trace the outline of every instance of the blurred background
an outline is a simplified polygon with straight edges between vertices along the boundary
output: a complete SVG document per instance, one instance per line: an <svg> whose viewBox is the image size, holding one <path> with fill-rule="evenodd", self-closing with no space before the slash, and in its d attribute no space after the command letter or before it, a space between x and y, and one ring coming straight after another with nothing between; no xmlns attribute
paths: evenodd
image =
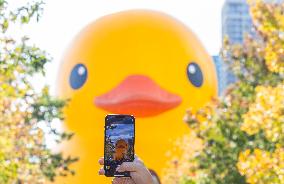
<svg viewBox="0 0 284 184"><path fill-rule="evenodd" d="M104 1L92 0L71 1L64 0L58 1L0 0L0 22L1 26L0 51L0 183L18 184L31 183L93 183L100 180L91 179L93 170L100 167L88 165L80 174L80 161L85 164L91 156L87 154L89 147L93 147L89 153L102 154L102 146L88 140L94 138L90 132L73 123L79 120L74 114L78 113L88 123L102 119L107 112L100 109L88 109L89 113L79 108L80 99L94 98L71 89L58 86L69 65L65 69L62 64L73 49L84 28L103 16L126 10L146 9L166 13L192 30L212 59L214 68L210 72L216 73L216 81L212 79L207 92L195 92L209 98L203 101L193 100L195 104L182 104L181 114L174 110L146 118L138 116L138 120L147 122L154 121L160 122L167 121L181 122L180 127L175 127L176 133L170 133L168 125L157 129L162 131L158 134L166 137L167 147L161 142L161 148L157 148L167 159L163 168L158 167L157 177L165 184L203 184L207 183L230 184L250 183L255 184L284 184L284 31L284 4L282 0L219 0L215 1L163 0L114 0ZM155 171L156 163L148 158L150 149L146 149L145 160ZM103 129L91 124L90 129L100 130L98 137L102 137ZM89 164L96 165L96 158L92 158ZM162 146L169 148L169 152L164 152ZM142 126L144 135L149 134ZM92 112L97 119L92 119ZM200 50L198 44L195 50ZM181 130L186 126L188 130ZM83 101L82 106L88 103Z"/></svg>

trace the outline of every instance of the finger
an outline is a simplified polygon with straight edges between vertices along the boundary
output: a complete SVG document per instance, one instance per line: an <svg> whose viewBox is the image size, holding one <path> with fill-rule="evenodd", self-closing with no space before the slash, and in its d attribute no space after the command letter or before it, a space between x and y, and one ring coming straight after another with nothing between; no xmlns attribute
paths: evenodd
<svg viewBox="0 0 284 184"><path fill-rule="evenodd" d="M119 184L119 181L121 183L119 180L119 178L115 178L112 180L112 184Z"/></svg>
<svg viewBox="0 0 284 184"><path fill-rule="evenodd" d="M112 180L112 184L135 184L133 180L129 178L115 178Z"/></svg>
<svg viewBox="0 0 284 184"><path fill-rule="evenodd" d="M112 184L125 184L122 182L124 182L122 178L115 178L112 180Z"/></svg>
<svg viewBox="0 0 284 184"><path fill-rule="evenodd" d="M104 175L105 173L105 171L102 167L99 171L99 175Z"/></svg>
<svg viewBox="0 0 284 184"><path fill-rule="evenodd" d="M136 162L140 164L145 165L143 161L136 155L135 154L135 158L134 162Z"/></svg>
<svg viewBox="0 0 284 184"><path fill-rule="evenodd" d="M117 167L116 171L118 172L122 172L127 171L134 172L139 170L139 166L140 166L138 163L134 162L126 162L122 163L119 167Z"/></svg>
<svg viewBox="0 0 284 184"><path fill-rule="evenodd" d="M145 166L144 162L138 157L139 156L135 154L134 158L134 162L138 163L144 166Z"/></svg>
<svg viewBox="0 0 284 184"><path fill-rule="evenodd" d="M100 165L104 165L104 157L101 157L98 162L99 162Z"/></svg>

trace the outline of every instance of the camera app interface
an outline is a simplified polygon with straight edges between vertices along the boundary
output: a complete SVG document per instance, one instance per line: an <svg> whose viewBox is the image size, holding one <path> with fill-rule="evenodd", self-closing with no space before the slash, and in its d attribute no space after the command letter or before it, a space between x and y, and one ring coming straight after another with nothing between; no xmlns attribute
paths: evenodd
<svg viewBox="0 0 284 184"><path fill-rule="evenodd" d="M120 174L115 171L118 165L120 165L124 162L134 161L134 123L132 118L131 117L127 118L118 121L114 119L113 121L106 126L105 145L105 167L107 175L111 175Z"/></svg>

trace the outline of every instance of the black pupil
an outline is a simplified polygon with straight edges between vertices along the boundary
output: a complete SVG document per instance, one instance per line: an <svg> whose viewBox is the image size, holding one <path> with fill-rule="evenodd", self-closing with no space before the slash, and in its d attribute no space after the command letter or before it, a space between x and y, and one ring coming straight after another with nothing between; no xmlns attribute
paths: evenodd
<svg viewBox="0 0 284 184"><path fill-rule="evenodd" d="M189 65L188 63L187 72L188 78L193 85L197 87L201 87L201 86L203 83L203 75L201 70L199 66L197 65L199 64L194 63L190 63Z"/></svg>
<svg viewBox="0 0 284 184"><path fill-rule="evenodd" d="M86 69L85 65L81 64L77 64L72 70L70 75L69 82L72 88L74 89L78 89L82 87L86 81L87 77L87 67Z"/></svg>

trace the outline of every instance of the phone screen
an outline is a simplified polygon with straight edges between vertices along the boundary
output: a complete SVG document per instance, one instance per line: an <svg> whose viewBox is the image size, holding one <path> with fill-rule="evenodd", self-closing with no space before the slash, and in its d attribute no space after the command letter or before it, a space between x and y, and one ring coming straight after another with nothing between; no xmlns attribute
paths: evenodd
<svg viewBox="0 0 284 184"><path fill-rule="evenodd" d="M116 168L124 162L130 162L134 160L134 152L135 130L134 117L130 115L106 115L105 132L105 140L104 159L104 163L105 175L111 177L115 176L116 177L129 177L131 173L127 172L122 173L116 172Z"/></svg>

